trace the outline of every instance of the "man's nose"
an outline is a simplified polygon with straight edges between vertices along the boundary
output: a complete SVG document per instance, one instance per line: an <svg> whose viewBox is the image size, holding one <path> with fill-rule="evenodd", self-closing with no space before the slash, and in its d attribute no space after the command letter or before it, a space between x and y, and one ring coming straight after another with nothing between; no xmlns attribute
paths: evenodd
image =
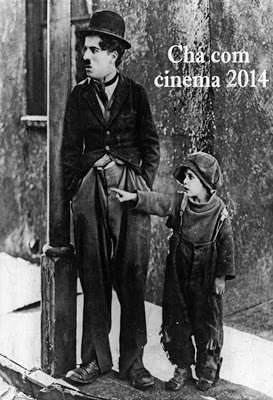
<svg viewBox="0 0 273 400"><path fill-rule="evenodd" d="M91 52L88 48L86 51L85 49L83 56L83 60L90 60L91 58Z"/></svg>

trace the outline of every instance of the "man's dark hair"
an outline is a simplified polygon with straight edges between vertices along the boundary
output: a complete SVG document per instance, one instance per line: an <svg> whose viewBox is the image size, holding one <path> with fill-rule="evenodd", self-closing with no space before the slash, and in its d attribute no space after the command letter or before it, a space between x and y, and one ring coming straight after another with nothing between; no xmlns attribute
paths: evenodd
<svg viewBox="0 0 273 400"><path fill-rule="evenodd" d="M122 61L122 57L125 51L125 48L123 44L117 39L106 34L91 31L88 35L89 36L98 36L101 40L99 43L101 49L104 50L108 50L110 53L115 51L119 54L115 62L115 66L118 67Z"/></svg>

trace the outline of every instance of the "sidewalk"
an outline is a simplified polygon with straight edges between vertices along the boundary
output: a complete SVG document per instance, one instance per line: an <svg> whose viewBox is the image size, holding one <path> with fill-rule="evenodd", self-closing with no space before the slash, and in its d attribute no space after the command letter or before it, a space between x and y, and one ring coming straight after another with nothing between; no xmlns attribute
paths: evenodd
<svg viewBox="0 0 273 400"><path fill-rule="evenodd" d="M17 363L29 371L35 368L40 368L40 309L39 305L40 297L40 268L20 259L15 259L5 254L0 254L0 354ZM269 396L273 399L273 343L254 335L225 326L225 342L222 355L224 359L221 375L221 379L259 391L261 395L250 392L252 397L237 397L244 399L256 398L260 400ZM147 302L146 309L148 340L144 355L144 363L154 376L162 381L166 381L172 376L173 370L160 344L161 307ZM110 338L114 364L113 370L117 370L118 358L119 317L120 313L119 304L114 293L113 300L113 325ZM202 397L205 398L224 391L227 395L218 398L226 400L231 390L242 392L241 388L223 381L221 388L217 387ZM108 389L110 380L112 389L116 386L125 388L126 397L131 390L128 385L117 380L114 373L103 378ZM82 319L82 303L83 297L80 293L78 297L78 331L77 336L78 354L80 354L80 343ZM100 389L96 385L92 385L91 391L99 393ZM190 388L191 399L195 398L192 393L196 393L195 388ZM159 396L158 391L153 393L153 398ZM161 382L156 385L160 388Z"/></svg>

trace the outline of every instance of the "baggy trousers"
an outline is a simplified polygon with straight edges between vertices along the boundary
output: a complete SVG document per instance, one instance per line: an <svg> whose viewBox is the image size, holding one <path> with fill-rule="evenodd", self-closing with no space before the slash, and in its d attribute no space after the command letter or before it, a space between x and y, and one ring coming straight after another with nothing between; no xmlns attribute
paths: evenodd
<svg viewBox="0 0 273 400"><path fill-rule="evenodd" d="M191 364L196 364L196 374L198 378L202 377L211 380L217 380L221 362L220 354L223 343L223 309L222 296L213 293L213 283L215 275L215 268L217 261L217 249L216 240L198 245L191 242L181 234L176 233L171 237L170 250L167 259L163 299L163 315L162 338L163 347L168 353L171 362L182 368L189 368ZM197 349L195 358L195 349L192 340L193 335Z"/></svg>
<svg viewBox="0 0 273 400"><path fill-rule="evenodd" d="M112 360L108 337L111 327L111 311L112 285L116 291L121 307L120 336L120 349L119 370L121 379L125 379L128 369L137 358L142 355L143 348L146 343L146 325L144 303L145 287L149 257L150 233L150 216L145 213L134 211L132 202L120 203L110 188L120 188L131 192L135 190L149 190L143 178L125 165L114 165L109 168L101 169L92 167L83 179L77 192L72 200L72 206L74 225L75 244L80 278L84 296L83 327L82 346L81 353L83 366L96 357L102 374L112 368Z"/></svg>

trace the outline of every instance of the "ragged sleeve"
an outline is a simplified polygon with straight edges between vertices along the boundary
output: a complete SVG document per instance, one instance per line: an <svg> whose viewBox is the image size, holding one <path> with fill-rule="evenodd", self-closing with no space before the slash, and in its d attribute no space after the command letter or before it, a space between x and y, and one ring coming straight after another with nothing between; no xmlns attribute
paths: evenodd
<svg viewBox="0 0 273 400"><path fill-rule="evenodd" d="M234 279L235 277L235 267L234 248L234 244L232 228L231 223L228 216L223 223L223 224L218 235L217 241L218 245L218 261L216 271L216 277L225 276L227 280Z"/></svg>
<svg viewBox="0 0 273 400"><path fill-rule="evenodd" d="M165 194L151 191L149 192L137 191L138 199L135 208L139 211L145 212L151 215L157 215L163 217L170 216L172 217L179 213L179 210L183 195L182 193Z"/></svg>

